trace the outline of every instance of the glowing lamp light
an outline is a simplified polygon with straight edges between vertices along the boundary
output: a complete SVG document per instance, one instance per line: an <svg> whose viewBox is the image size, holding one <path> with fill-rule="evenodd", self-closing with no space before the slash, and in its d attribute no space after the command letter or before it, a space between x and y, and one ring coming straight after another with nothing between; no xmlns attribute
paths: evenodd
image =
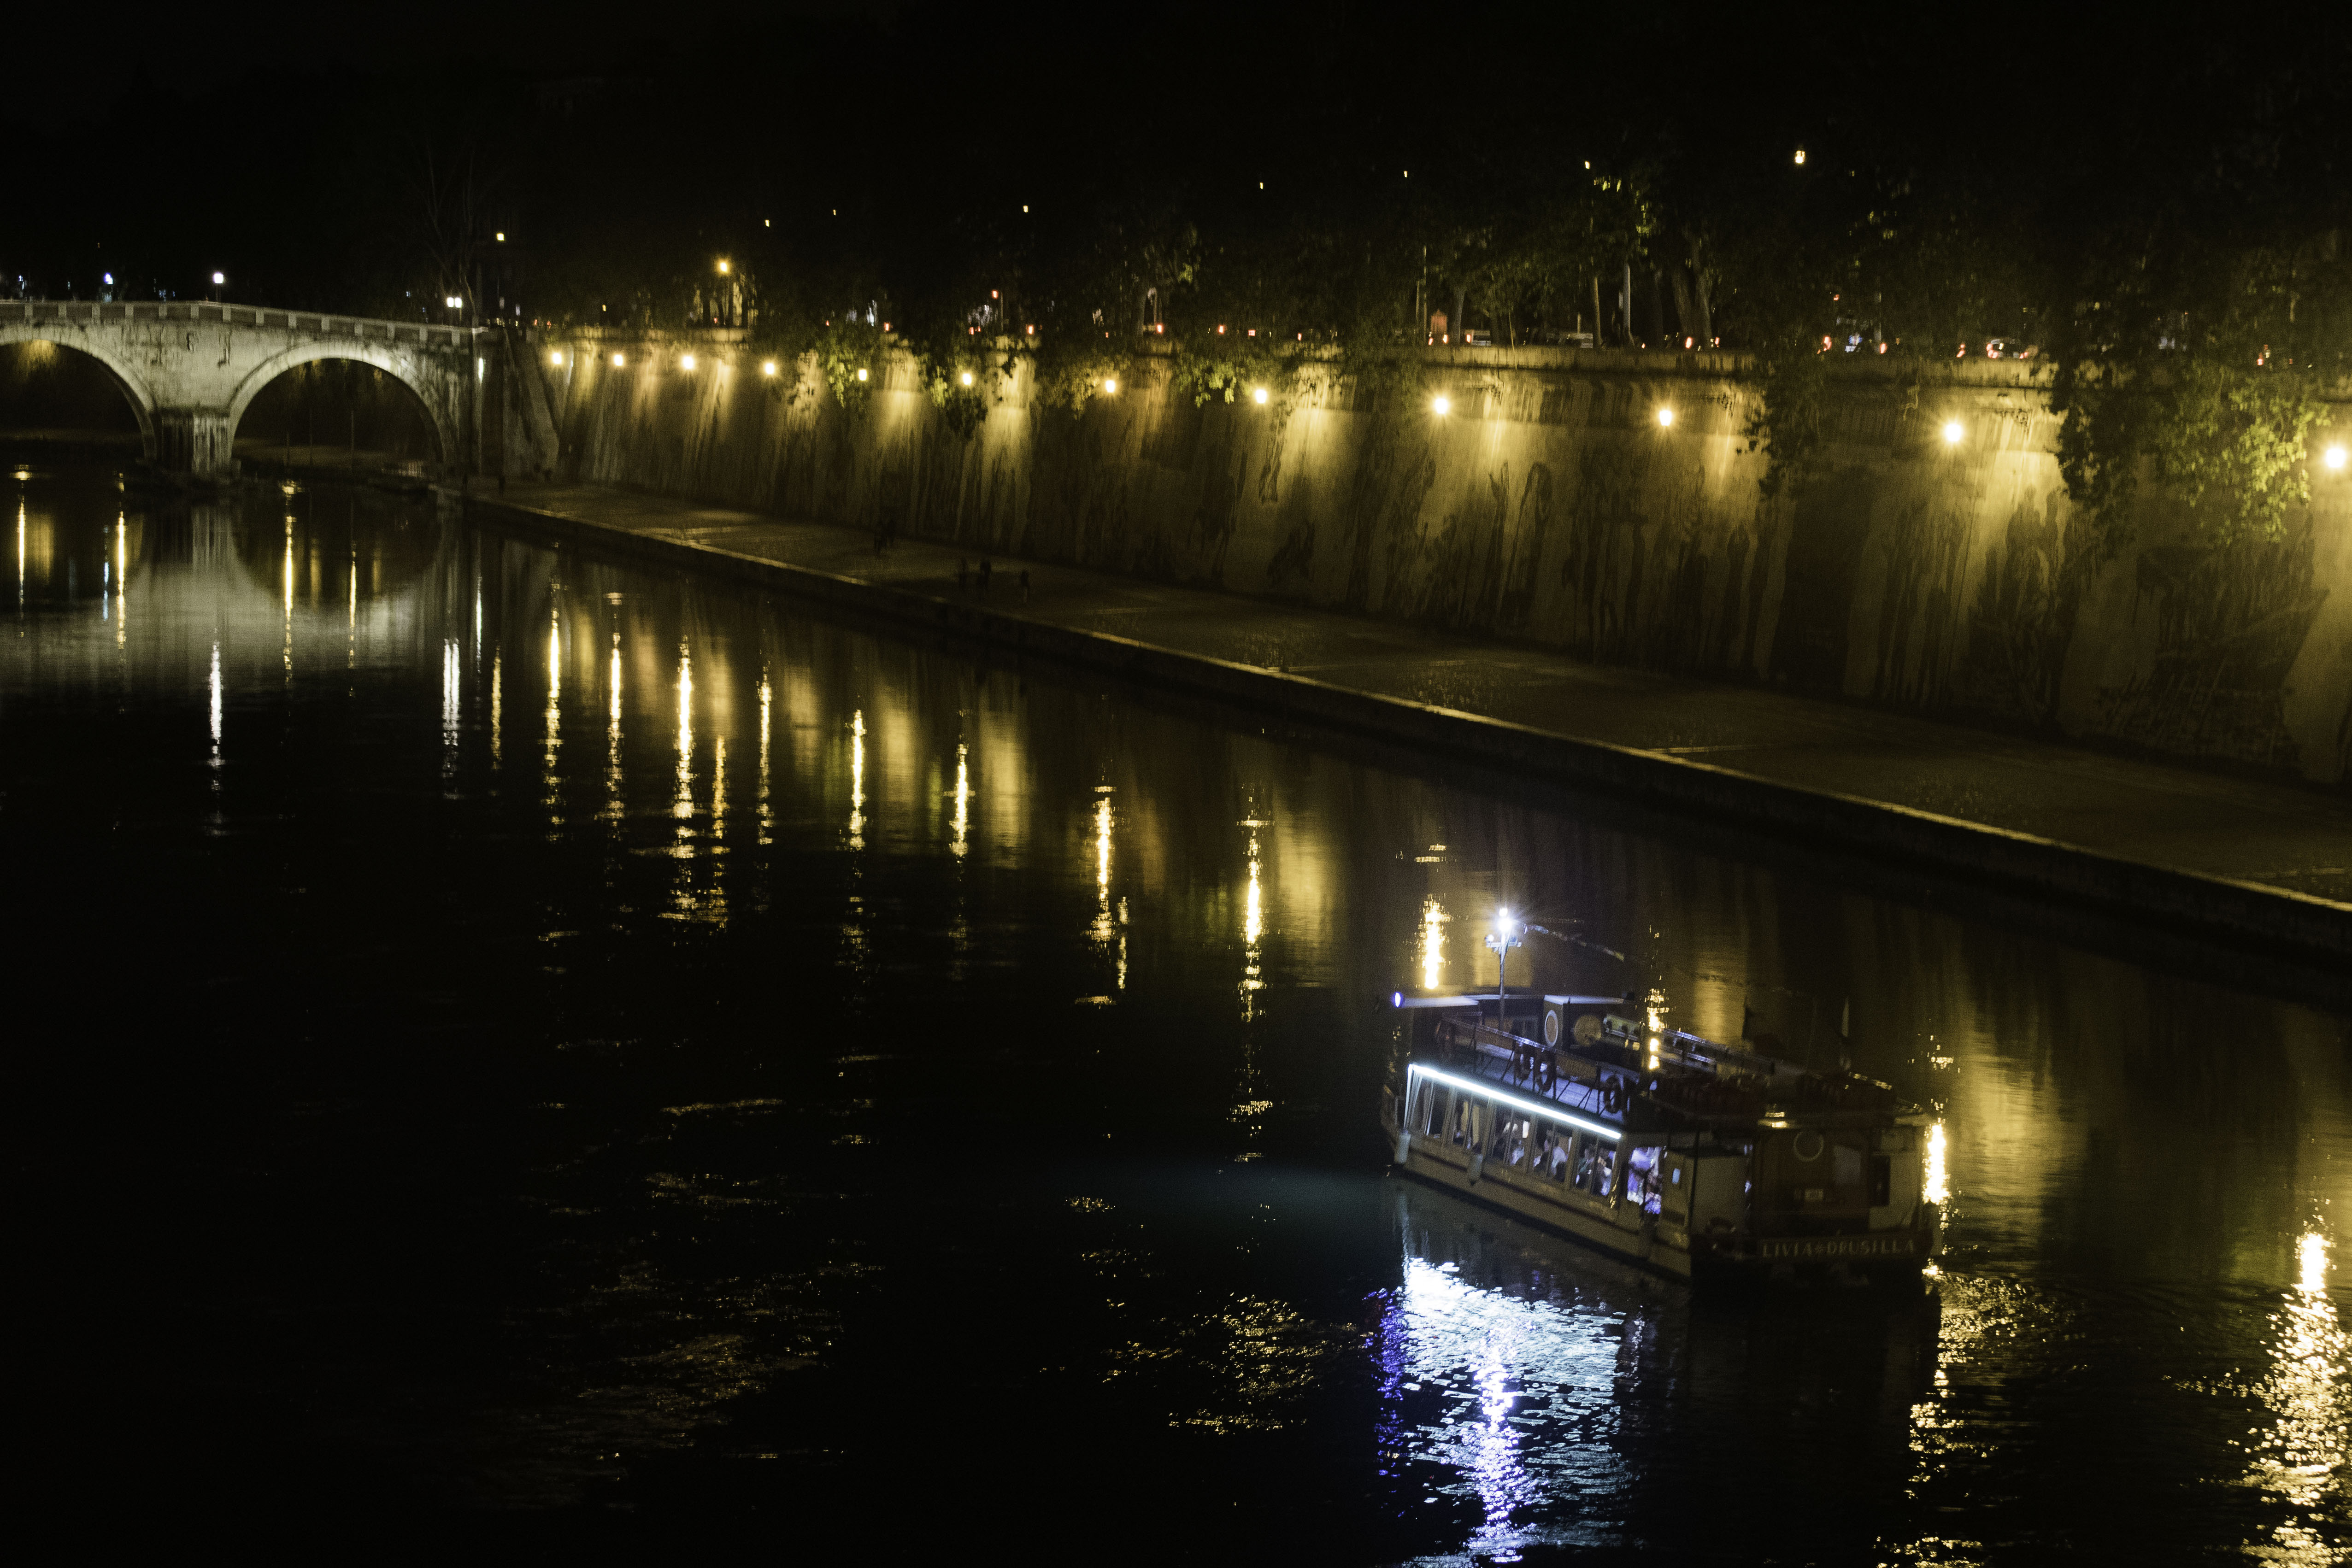
<svg viewBox="0 0 2352 1568"><path fill-rule="evenodd" d="M970 387L974 383L974 378L972 372L967 371L961 372L959 380L961 386Z"/></svg>
<svg viewBox="0 0 2352 1568"><path fill-rule="evenodd" d="M1103 390L1107 394L1114 394L1118 392L1118 384L1115 378L1106 378L1102 384Z"/></svg>
<svg viewBox="0 0 2352 1568"><path fill-rule="evenodd" d="M681 361L681 365L684 370L691 371L697 367L697 360L695 355L690 352L682 356Z"/></svg>
<svg viewBox="0 0 2352 1568"><path fill-rule="evenodd" d="M777 362L773 361L767 361L762 363L762 375L772 376L777 375L778 368Z"/></svg>
<svg viewBox="0 0 2352 1568"><path fill-rule="evenodd" d="M1658 424L1664 428L1670 428L1675 421L1675 412L1669 407L1662 407L1657 411L1656 417Z"/></svg>
<svg viewBox="0 0 2352 1568"><path fill-rule="evenodd" d="M625 353L615 351L613 356L612 362L616 367L624 366L625 362Z"/></svg>
<svg viewBox="0 0 2352 1568"><path fill-rule="evenodd" d="M868 381L868 371L866 368L861 367L856 371L856 380L861 382Z"/></svg>
<svg viewBox="0 0 2352 1568"><path fill-rule="evenodd" d="M1794 164L1801 167L1806 162L1806 151L1801 147L1794 151Z"/></svg>
<svg viewBox="0 0 2352 1568"><path fill-rule="evenodd" d="M562 352L553 350L551 354L551 364L559 367L563 363Z"/></svg>
<svg viewBox="0 0 2352 1568"><path fill-rule="evenodd" d="M211 276L213 283L216 286L225 284L225 276L222 272L215 271Z"/></svg>
<svg viewBox="0 0 2352 1568"><path fill-rule="evenodd" d="M1450 399L1443 395L1433 397L1431 407L1433 413L1440 417L1447 415L1451 408Z"/></svg>
<svg viewBox="0 0 2352 1568"><path fill-rule="evenodd" d="M2326 448L2323 457L2324 465L2332 472L2342 472L2347 467L2347 450L2343 444L2336 444Z"/></svg>
<svg viewBox="0 0 2352 1568"><path fill-rule="evenodd" d="M462 307L462 298L455 296L445 297L445 306L450 308L458 308Z"/></svg>
<svg viewBox="0 0 2352 1568"><path fill-rule="evenodd" d="M728 260L722 259L717 263L717 271L721 275L728 275L730 271L730 264Z"/></svg>
<svg viewBox="0 0 2352 1568"><path fill-rule="evenodd" d="M106 285L110 286L115 282L111 272L102 274L102 280Z"/></svg>
<svg viewBox="0 0 2352 1568"><path fill-rule="evenodd" d="M1269 400L1269 394L1267 389L1260 387L1254 390L1252 395L1254 402L1260 405L1265 404Z"/></svg>
<svg viewBox="0 0 2352 1568"><path fill-rule="evenodd" d="M1960 443L1965 434L1964 427L1958 420L1946 422L1942 428L1942 436L1947 444L1957 444Z"/></svg>

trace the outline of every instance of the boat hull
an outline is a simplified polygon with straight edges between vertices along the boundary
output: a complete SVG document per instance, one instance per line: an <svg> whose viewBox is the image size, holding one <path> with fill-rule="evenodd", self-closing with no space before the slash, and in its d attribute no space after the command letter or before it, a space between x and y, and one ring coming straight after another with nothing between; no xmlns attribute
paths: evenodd
<svg viewBox="0 0 2352 1568"><path fill-rule="evenodd" d="M1668 1278L1706 1286L1779 1282L1916 1286L1933 1250L1933 1228L1830 1236L1739 1238L1712 1244L1629 1203L1603 1198L1505 1167L1499 1169L1441 1139L1401 1136L1391 1113L1382 1117L1400 1173Z"/></svg>

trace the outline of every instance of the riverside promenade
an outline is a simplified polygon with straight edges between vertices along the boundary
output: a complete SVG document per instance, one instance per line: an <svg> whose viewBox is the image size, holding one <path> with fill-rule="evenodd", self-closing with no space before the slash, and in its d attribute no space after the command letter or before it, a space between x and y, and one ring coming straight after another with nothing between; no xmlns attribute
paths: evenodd
<svg viewBox="0 0 2352 1568"><path fill-rule="evenodd" d="M971 549L904 538L877 557L869 533L585 486L514 484L500 497L469 497L475 516L556 533L616 554L698 567L869 616L1244 706L1256 711L1410 745L1813 846L1989 883L2003 894L2090 906L2113 918L2248 944L2275 956L2329 961L2352 955L2352 794L2218 773L1776 692L1621 669L1556 653L1200 589L997 556L992 588L957 587L958 559L980 559Z"/></svg>

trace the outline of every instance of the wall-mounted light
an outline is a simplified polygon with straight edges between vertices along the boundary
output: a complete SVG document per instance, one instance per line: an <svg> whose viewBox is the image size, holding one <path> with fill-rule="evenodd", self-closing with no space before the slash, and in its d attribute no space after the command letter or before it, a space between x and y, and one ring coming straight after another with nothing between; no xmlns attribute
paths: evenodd
<svg viewBox="0 0 2352 1568"><path fill-rule="evenodd" d="M213 284L216 286L225 284L225 275L219 271L215 271L211 276Z"/></svg>
<svg viewBox="0 0 2352 1568"><path fill-rule="evenodd" d="M506 239L505 232L501 231L496 233L495 238L498 243L504 243Z"/></svg>
<svg viewBox="0 0 2352 1568"><path fill-rule="evenodd" d="M725 259L719 259L717 264L717 271L721 275L728 275L730 271L730 263Z"/></svg>
<svg viewBox="0 0 2352 1568"><path fill-rule="evenodd" d="M1252 394L1253 400L1257 404L1264 405L1268 402L1269 394L1267 389L1260 387L1254 390Z"/></svg>
<svg viewBox="0 0 2352 1568"><path fill-rule="evenodd" d="M1451 404L1449 397L1440 395L1433 398L1431 405L1433 413L1441 417L1450 414Z"/></svg>
<svg viewBox="0 0 2352 1568"><path fill-rule="evenodd" d="M862 382L868 381L868 370L861 366L856 372L856 381Z"/></svg>
<svg viewBox="0 0 2352 1568"><path fill-rule="evenodd" d="M775 361L767 361L762 363L762 375L774 376L778 371L778 366Z"/></svg>
<svg viewBox="0 0 2352 1568"><path fill-rule="evenodd" d="M1947 444L1956 445L1962 441L1965 432L1963 424L1958 419L1947 422L1942 427L1941 434Z"/></svg>
<svg viewBox="0 0 2352 1568"><path fill-rule="evenodd" d="M616 367L624 366L625 362L625 354L616 350L612 357L612 363Z"/></svg>
<svg viewBox="0 0 2352 1568"><path fill-rule="evenodd" d="M1116 378L1106 378L1102 384L1102 390L1108 394L1116 394L1118 389L1118 384Z"/></svg>
<svg viewBox="0 0 2352 1568"><path fill-rule="evenodd" d="M2330 472L2344 472L2347 465L2347 450L2343 444L2335 444L2327 448L2323 456L2324 465Z"/></svg>
<svg viewBox="0 0 2352 1568"><path fill-rule="evenodd" d="M1799 147L1794 151L1794 164L1801 167L1806 162L1806 153L1804 148Z"/></svg>
<svg viewBox="0 0 2352 1568"><path fill-rule="evenodd" d="M681 367L688 371L695 369L697 365L697 360L695 354L688 353L681 356Z"/></svg>
<svg viewBox="0 0 2352 1568"><path fill-rule="evenodd" d="M552 351L551 355L551 364L559 367L563 363L562 354L559 351Z"/></svg>
<svg viewBox="0 0 2352 1568"><path fill-rule="evenodd" d="M1658 424L1663 428L1670 428L1675 421L1675 411L1670 407L1663 407L1657 410L1656 418Z"/></svg>

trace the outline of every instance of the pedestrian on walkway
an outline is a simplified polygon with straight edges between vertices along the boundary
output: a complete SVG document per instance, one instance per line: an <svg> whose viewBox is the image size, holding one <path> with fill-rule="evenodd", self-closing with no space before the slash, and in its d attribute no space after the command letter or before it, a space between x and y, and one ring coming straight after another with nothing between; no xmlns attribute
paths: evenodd
<svg viewBox="0 0 2352 1568"><path fill-rule="evenodd" d="M1020 571L1019 581L1021 595L1021 601L1024 606L1029 602L1030 581L1030 571L1024 568Z"/></svg>

